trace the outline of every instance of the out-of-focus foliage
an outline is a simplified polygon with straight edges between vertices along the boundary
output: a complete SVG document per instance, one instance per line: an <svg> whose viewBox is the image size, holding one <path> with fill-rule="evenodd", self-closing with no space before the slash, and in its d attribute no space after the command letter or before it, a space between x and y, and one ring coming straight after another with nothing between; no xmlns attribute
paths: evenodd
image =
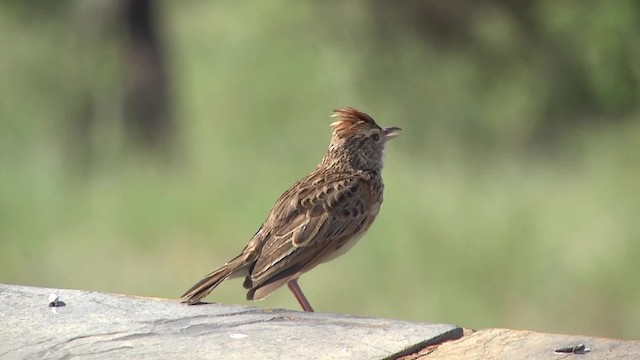
<svg viewBox="0 0 640 360"><path fill-rule="evenodd" d="M640 331L640 288L634 276L640 271L640 191L640 41L640 6L634 1L414 1L278 1L158 2L159 32L169 79L168 97L175 124L173 137L156 156L128 135L126 122L129 40L121 22L122 1L0 1L0 250L0 281L51 287L71 287L140 295L177 297L203 275L235 255L250 238L279 194L316 165L329 141L330 109L348 104L368 112L382 124L401 126L405 132L389 145L384 174L387 187L381 214L369 233L349 254L304 276L300 283L317 310L460 324L471 328L502 327L632 338ZM232 281L219 287L209 299L224 302L244 302L242 284ZM297 308L294 298L282 289L257 306Z"/></svg>

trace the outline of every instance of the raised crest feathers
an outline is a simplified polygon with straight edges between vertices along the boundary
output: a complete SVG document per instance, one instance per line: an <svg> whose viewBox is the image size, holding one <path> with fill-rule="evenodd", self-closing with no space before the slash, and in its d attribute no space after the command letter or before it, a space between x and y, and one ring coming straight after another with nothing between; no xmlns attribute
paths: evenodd
<svg viewBox="0 0 640 360"><path fill-rule="evenodd" d="M331 117L336 117L339 119L330 125L333 129L335 133L344 133L356 128L360 125L368 124L370 126L378 126L375 122L370 116L351 107L345 107L334 110Z"/></svg>

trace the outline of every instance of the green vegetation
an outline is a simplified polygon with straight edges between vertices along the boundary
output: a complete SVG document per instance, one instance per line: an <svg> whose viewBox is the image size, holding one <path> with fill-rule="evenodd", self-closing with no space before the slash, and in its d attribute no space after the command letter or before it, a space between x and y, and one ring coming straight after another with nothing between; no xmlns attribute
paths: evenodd
<svg viewBox="0 0 640 360"><path fill-rule="evenodd" d="M474 328L503 327L634 339L640 330L640 225L640 90L639 13L634 2L539 1L532 9L538 32L531 36L499 7L482 10L471 28L473 46L443 46L414 35L404 26L388 28L382 37L364 2L329 2L322 6L296 1L161 2L162 25L166 40L177 141L170 156L159 159L129 144L121 126L121 61L115 39L100 32L104 20L82 21L83 1L64 3L68 11L32 14L10 2L0 2L0 76L0 282L59 288L77 288L148 296L177 297L203 275L237 254L254 233L277 197L295 180L310 171L321 158L329 140L330 110L348 104L371 114L380 124L402 126L404 134L389 145L385 168L386 194L380 217L358 246L345 256L302 277L301 285L317 311L451 323ZM97 125L80 140L73 128L87 98L93 103ZM241 281L230 281L216 290L209 301L245 303ZM256 306L298 308L294 299L284 288Z"/></svg>

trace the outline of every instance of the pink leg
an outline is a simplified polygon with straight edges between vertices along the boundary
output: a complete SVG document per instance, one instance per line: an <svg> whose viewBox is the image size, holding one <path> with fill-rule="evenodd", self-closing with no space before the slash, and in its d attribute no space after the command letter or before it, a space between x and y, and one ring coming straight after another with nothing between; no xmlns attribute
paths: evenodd
<svg viewBox="0 0 640 360"><path fill-rule="evenodd" d="M297 279L293 279L289 281L288 281L287 285L304 311L309 312L314 312L314 311L310 304L303 293L297 282Z"/></svg>

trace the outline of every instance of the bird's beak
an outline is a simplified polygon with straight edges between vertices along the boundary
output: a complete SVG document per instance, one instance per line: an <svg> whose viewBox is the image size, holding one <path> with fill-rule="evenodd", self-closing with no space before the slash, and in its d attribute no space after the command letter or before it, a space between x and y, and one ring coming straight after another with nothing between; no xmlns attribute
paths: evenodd
<svg viewBox="0 0 640 360"><path fill-rule="evenodd" d="M387 141L398 136L402 130L401 128L397 127L388 127L383 129L385 142L386 141Z"/></svg>

